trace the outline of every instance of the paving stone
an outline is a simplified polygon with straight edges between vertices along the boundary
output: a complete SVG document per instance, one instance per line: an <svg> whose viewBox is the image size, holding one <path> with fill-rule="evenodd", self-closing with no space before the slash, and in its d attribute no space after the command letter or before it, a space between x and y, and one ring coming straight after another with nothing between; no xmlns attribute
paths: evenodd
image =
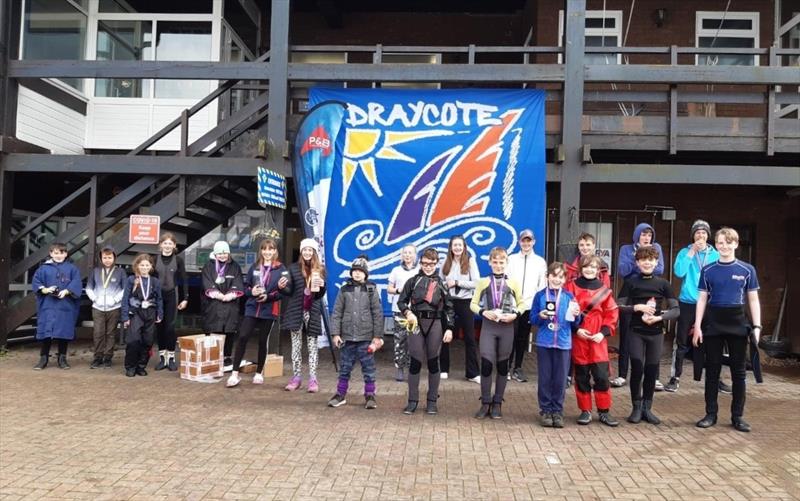
<svg viewBox="0 0 800 501"><path fill-rule="evenodd" d="M30 370L38 356L34 346L16 347L0 360L0 500L39 499L247 500L252 499L424 500L627 499L800 499L800 372L767 372L765 385L748 384L747 418L755 430L748 435L734 431L723 411L717 426L703 431L693 425L703 412L703 386L687 380L678 393L657 393L654 409L664 422L659 426L625 423L612 430L594 420L588 427L575 424L577 411L573 389L567 392L564 430L540 428L536 400L535 357L528 355L524 363L531 382L509 384L501 421L474 420L479 386L456 378L441 382L440 415L401 415L407 387L394 381L389 349L378 352L378 410L365 411L358 368L348 405L335 409L325 407L337 381L327 352L321 353L320 393L284 392L285 379L268 379L263 386L251 385L248 375L238 388L181 381L176 373L152 371L148 377L125 378L120 367L90 372L87 345L75 344L71 370ZM613 412L621 421L631 411L627 386L614 392ZM451 354L457 375L464 351L457 345ZM720 395L720 408L727 411L730 396ZM665 358L661 374L669 373Z"/></svg>

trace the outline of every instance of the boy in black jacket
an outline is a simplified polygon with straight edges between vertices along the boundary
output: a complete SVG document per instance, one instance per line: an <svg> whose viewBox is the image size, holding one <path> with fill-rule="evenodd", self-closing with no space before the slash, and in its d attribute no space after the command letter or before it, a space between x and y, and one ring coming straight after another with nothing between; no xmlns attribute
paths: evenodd
<svg viewBox="0 0 800 501"><path fill-rule="evenodd" d="M635 258L640 274L632 274L625 281L617 302L620 310L631 313L629 340L631 371L630 389L633 409L627 421L638 424L642 419L652 424L660 424L660 419L651 412L663 341L664 321L675 319L679 316L678 302L668 281L654 275L659 257L659 251L652 245L636 249Z"/></svg>

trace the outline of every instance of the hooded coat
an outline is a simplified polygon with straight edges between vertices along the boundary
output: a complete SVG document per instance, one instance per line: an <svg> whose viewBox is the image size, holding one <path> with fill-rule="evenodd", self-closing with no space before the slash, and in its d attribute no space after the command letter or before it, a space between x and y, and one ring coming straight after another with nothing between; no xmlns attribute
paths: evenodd
<svg viewBox="0 0 800 501"><path fill-rule="evenodd" d="M32 290L36 293L37 305L37 328L36 339L41 340L50 338L71 340L75 339L75 327L78 319L82 289L81 277L78 268L70 262L57 263L49 259L36 270L32 282ZM39 289L56 286L57 290L52 294L42 294ZM57 298L60 290L69 290L70 294L62 299Z"/></svg>
<svg viewBox="0 0 800 501"><path fill-rule="evenodd" d="M639 236L646 230L652 231L652 245L659 253L657 265L653 273L654 276L659 276L663 274L664 268L664 256L661 246L656 241L656 236L654 228L649 223L641 223L634 228L633 237L633 243L629 245L625 245L621 247L617 261L617 270L619 277L623 280L638 272L635 256L636 251L639 247Z"/></svg>
<svg viewBox="0 0 800 501"><path fill-rule="evenodd" d="M209 333L232 333L237 331L239 323L240 311L238 298L244 295L243 273L238 263L229 257L223 275L224 280L222 284L217 284L216 260L212 258L204 266L201 273L203 289L203 316L204 332ZM208 295L216 290L224 294L231 292L237 294L237 299L227 302L213 299Z"/></svg>

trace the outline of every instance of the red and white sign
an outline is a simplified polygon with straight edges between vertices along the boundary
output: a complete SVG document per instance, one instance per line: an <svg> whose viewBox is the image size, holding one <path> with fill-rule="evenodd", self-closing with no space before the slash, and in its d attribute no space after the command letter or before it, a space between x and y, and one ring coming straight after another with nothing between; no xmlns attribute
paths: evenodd
<svg viewBox="0 0 800 501"><path fill-rule="evenodd" d="M158 245L160 236L160 216L150 215L131 215L129 223L129 243L134 244L151 244Z"/></svg>

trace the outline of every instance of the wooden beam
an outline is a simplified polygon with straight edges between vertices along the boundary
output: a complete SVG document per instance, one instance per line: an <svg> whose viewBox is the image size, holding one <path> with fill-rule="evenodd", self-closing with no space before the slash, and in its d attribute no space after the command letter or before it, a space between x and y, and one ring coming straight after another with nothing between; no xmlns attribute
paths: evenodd
<svg viewBox="0 0 800 501"><path fill-rule="evenodd" d="M82 60L78 61L58 60L11 60L9 64L9 77L20 79L33 78L146 78L169 79L238 80L265 80L269 78L269 63L261 62L243 62L229 63L205 61L108 61Z"/></svg>
<svg viewBox="0 0 800 501"><path fill-rule="evenodd" d="M283 159L265 160L246 158L208 157L150 156L110 155L57 155L7 154L1 161L5 169L10 172L57 172L85 173L146 174L164 175L169 174L218 176L240 176L251 177L256 175L256 166L261 165L287 176L291 175Z"/></svg>
<svg viewBox="0 0 800 501"><path fill-rule="evenodd" d="M796 85L800 80L800 67L774 67L686 65L669 66L665 65L590 65L585 67L585 77L587 82L642 83L706 84L710 83L721 84L752 85Z"/></svg>

